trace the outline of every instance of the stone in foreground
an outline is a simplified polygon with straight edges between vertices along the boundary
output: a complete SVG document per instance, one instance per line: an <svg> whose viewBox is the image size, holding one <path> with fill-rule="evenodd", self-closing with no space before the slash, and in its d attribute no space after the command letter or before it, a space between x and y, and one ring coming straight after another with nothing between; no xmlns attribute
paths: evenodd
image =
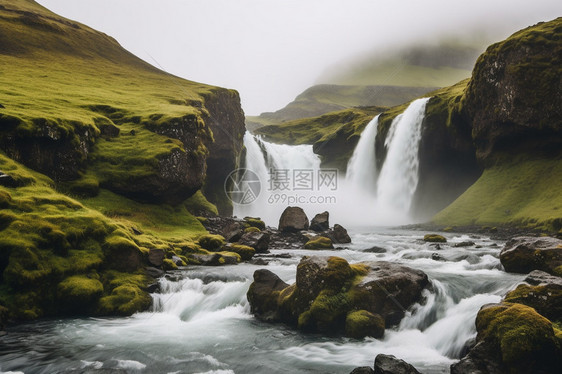
<svg viewBox="0 0 562 374"><path fill-rule="evenodd" d="M410 306L422 299L422 291L429 285L427 275L423 272L389 262L371 262L350 265L344 258L334 257L304 256L297 268L296 283L288 285L283 282L274 274L265 270L259 270L254 273L254 280L247 294L252 313L258 318L273 322L284 322L302 331L335 334L339 333L358 338L368 336L381 337L385 327L398 324Z"/></svg>
<svg viewBox="0 0 562 374"><path fill-rule="evenodd" d="M500 260L506 271L517 273L528 273L534 270L540 270L555 275L562 276L562 240L551 237L516 237L507 242L500 254Z"/></svg>
<svg viewBox="0 0 562 374"><path fill-rule="evenodd" d="M283 212L280 218L278 227L279 231L284 232L295 232L303 230L307 230L309 227L309 221L303 209L299 207L287 207Z"/></svg>

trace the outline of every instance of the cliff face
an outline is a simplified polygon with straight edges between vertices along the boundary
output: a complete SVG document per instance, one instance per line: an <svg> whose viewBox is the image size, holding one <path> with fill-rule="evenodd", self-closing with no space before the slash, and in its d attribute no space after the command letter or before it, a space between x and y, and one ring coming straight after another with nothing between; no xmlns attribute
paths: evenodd
<svg viewBox="0 0 562 374"><path fill-rule="evenodd" d="M517 32L506 40L491 46L481 55L476 64L466 94L466 108L473 125L473 135L479 160L489 164L493 163L495 154L505 152L546 152L559 150L562 142L562 17L549 22L539 24Z"/></svg>

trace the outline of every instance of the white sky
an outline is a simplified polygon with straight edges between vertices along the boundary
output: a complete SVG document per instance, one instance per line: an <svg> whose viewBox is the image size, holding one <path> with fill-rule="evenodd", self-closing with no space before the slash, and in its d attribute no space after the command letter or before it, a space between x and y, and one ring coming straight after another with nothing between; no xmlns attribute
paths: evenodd
<svg viewBox="0 0 562 374"><path fill-rule="evenodd" d="M248 115L277 110L314 83L324 70L342 61L369 51L431 39L444 35L461 35L478 30L490 30L501 39L523 27L562 16L562 1L558 0L388 0L384 1L374 0L37 0L41 4L63 16L79 21L114 37L126 48L141 58L169 72L187 79L237 89L241 94L243 108Z"/></svg>

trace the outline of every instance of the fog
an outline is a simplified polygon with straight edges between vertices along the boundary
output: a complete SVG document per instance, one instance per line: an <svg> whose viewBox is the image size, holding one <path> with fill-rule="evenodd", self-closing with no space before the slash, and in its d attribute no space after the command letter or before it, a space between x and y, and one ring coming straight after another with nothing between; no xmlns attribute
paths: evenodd
<svg viewBox="0 0 562 374"><path fill-rule="evenodd" d="M281 108L302 91L315 83L324 72L356 57L377 51L382 54L389 49L449 37L465 38L475 33L483 33L494 40L500 40L521 28L562 15L562 3L558 0L502 0L498 1L482 0L458 1L436 0L404 0L386 1L364 0L94 0L38 0L40 4L63 16L79 21L114 37L126 48L144 60L164 70L187 79L236 89L240 92L245 113L252 115Z"/></svg>

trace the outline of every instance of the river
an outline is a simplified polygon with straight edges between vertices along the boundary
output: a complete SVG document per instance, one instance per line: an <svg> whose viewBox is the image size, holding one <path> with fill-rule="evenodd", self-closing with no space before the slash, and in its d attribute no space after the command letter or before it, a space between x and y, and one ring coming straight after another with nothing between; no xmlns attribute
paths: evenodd
<svg viewBox="0 0 562 374"><path fill-rule="evenodd" d="M499 301L502 295L523 279L523 275L508 274L502 270L498 257L504 243L485 236L445 233L449 241L439 249L421 239L424 233L397 229L366 228L350 230L353 243L331 251L275 250L264 258L270 262L265 266L246 264L222 267L190 267L169 273L161 281L161 293L153 294L152 310L125 318L84 318L45 320L10 327L7 334L0 338L0 373L176 373L236 374L255 373L348 373L356 366L371 366L378 353L392 354L412 364L422 373L448 373L450 364L457 360L466 341L475 336L474 319L481 305ZM414 305L398 327L387 329L383 339L356 340L342 337L330 337L300 333L284 325L260 322L251 315L246 296L255 269L268 268L290 284L295 281L297 263L304 255L333 255L345 258L350 262L384 260L400 263L426 272L432 284L432 292L426 292L424 305ZM469 247L454 247L455 243L474 241ZM278 256L288 252L293 257Z"/></svg>

